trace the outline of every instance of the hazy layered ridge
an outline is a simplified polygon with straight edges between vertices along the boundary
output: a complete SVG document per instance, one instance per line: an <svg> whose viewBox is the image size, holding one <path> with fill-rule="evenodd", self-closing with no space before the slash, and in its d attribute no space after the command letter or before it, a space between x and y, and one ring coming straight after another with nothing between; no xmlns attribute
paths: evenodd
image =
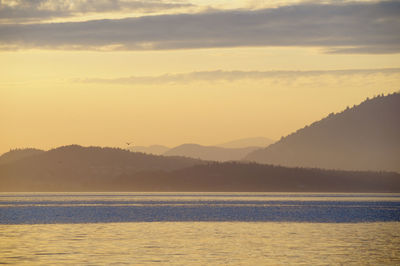
<svg viewBox="0 0 400 266"><path fill-rule="evenodd" d="M239 139L219 144L212 146L208 146L190 143L184 144L171 148L161 145L139 146L135 146L129 147L129 150L135 152L141 152L150 154L170 156L181 156L204 160L221 161L221 162L226 161L239 160L253 151L259 148L263 148L274 142L273 140L263 137L254 137L248 138Z"/></svg>
<svg viewBox="0 0 400 266"><path fill-rule="evenodd" d="M209 162L187 158L156 156L130 152L126 150L94 147L66 146L28 157L11 163L0 165L0 191L7 191L272 191L343 192L400 192L400 174L387 172L359 172L313 169L291 168L251 163L223 163Z"/></svg>
<svg viewBox="0 0 400 266"><path fill-rule="evenodd" d="M265 137L253 137L251 138L246 138L234 140L216 145L214 145L218 147L231 148L237 148L256 147L265 147L275 142L276 141Z"/></svg>
<svg viewBox="0 0 400 266"><path fill-rule="evenodd" d="M142 146L138 146L134 145L134 146L129 148L130 151L135 152L140 152L144 153L157 155L161 155L170 149L171 148L162 145L158 145Z"/></svg>
<svg viewBox="0 0 400 266"><path fill-rule="evenodd" d="M245 156L251 152L260 148L258 147L232 148L228 148L212 146L204 146L196 144L185 144L178 146L169 150L164 153L164 155L169 156L182 156L200 159L204 160L219 161L223 162L224 161L240 160Z"/></svg>
<svg viewBox="0 0 400 266"><path fill-rule="evenodd" d="M299 130L264 149L255 151L244 158L250 161L288 166L311 167L356 170L384 170L400 172L400 93L386 96L380 96L363 102L359 105L337 114L331 114L327 117L304 128Z"/></svg>

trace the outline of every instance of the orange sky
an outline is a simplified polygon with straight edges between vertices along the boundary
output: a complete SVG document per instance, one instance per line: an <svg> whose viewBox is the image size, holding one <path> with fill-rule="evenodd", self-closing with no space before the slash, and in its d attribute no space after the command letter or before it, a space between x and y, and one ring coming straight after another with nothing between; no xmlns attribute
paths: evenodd
<svg viewBox="0 0 400 266"><path fill-rule="evenodd" d="M0 117L1 124L0 154L12 148L33 147L45 149L70 144L124 147L126 140L138 145L162 144L172 146L188 142L211 145L239 138L262 136L276 139L325 116L331 112L336 112L377 94L398 91L400 86L400 62L398 38L389 35L398 27L390 12L400 5L375 8L376 4L356 2L369 13L368 18L356 14L348 21L342 16L348 5L339 6L344 10L331 18L320 38L307 28L289 39L278 32L289 32L299 21L306 27L308 22L302 17L303 11L313 8L322 14L329 11L331 4L306 6L302 1L295 1L292 10L299 10L293 22L280 22L289 12L284 6L272 9L261 6L254 1L234 2L221 1L211 9L206 9L211 3L206 1L179 2L188 5L151 7L146 12L154 17L146 17L124 1L120 10L108 10L106 6L91 7L94 11L84 17L73 8L55 8L57 1L42 0L49 5L25 7L17 4L8 6L19 11L30 7L32 17L14 17L0 20ZM386 18L385 35L374 36L373 25L360 30L351 41L346 37L350 30L340 35L341 23L348 23L350 27L359 28L355 21L368 25L369 18ZM39 17L35 12L46 7L53 13L52 17ZM81 21L76 24L42 24L50 21ZM85 23L94 17L105 17L111 20ZM329 31L338 35L329 41ZM137 20L119 19L134 16ZM97 23L105 23L100 27L91 27ZM111 31L104 30L113 25L117 24ZM265 29L270 25L276 25L274 29ZM266 26L260 31L264 18ZM78 30L88 31L80 36ZM256 34L266 34L267 39Z"/></svg>

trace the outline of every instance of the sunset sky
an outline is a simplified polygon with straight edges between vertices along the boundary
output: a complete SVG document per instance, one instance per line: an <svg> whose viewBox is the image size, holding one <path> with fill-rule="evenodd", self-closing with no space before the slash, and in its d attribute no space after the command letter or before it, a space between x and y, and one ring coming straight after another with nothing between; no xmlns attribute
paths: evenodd
<svg viewBox="0 0 400 266"><path fill-rule="evenodd" d="M235 139L261 136L277 139L322 118L332 112L338 112L377 94L400 91L400 1L280 1L227 1L178 0L174 1L82 0L0 0L0 154L14 148L32 147L47 149L70 144L123 147L127 141L140 145L161 144L171 146L187 143L211 145Z"/></svg>

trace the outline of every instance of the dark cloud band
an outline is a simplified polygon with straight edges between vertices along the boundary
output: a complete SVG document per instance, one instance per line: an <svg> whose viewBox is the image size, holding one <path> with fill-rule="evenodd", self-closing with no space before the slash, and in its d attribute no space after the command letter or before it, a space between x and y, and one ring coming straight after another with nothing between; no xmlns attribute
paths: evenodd
<svg viewBox="0 0 400 266"><path fill-rule="evenodd" d="M193 5L189 3L158 0L147 1L141 0L104 0L100 1L82 0L77 1L75 0L15 0L12 4L2 3L0 5L0 22L19 22L40 21L55 18L63 18L77 16L89 13L125 12L136 13L149 13L163 11L167 10L193 6Z"/></svg>
<svg viewBox="0 0 400 266"><path fill-rule="evenodd" d="M121 19L63 23L21 25L17 24L0 26L0 45L2 49L34 48L49 49L122 50L188 49L193 48L257 46L306 46L325 47L327 52L338 53L400 53L400 1L387 1L385 2L322 4L305 3L292 6L285 6L280 8L249 11L244 10L209 12L193 14L163 15Z"/></svg>

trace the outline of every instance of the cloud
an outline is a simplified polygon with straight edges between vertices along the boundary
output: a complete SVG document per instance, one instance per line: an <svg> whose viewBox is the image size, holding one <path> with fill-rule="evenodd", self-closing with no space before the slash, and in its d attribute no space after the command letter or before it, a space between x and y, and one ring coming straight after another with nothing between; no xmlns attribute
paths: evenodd
<svg viewBox="0 0 400 266"><path fill-rule="evenodd" d="M254 46L303 46L324 47L328 53L400 53L400 1L387 1L385 2L358 2L331 4L304 3L276 8L257 10L240 10L214 11L192 14L161 15L109 20L98 20L83 22L77 22L22 25L18 24L0 25L0 49L22 49L26 48L57 49L112 50L146 50Z"/></svg>
<svg viewBox="0 0 400 266"><path fill-rule="evenodd" d="M142 1L128 0L98 0L94 1L90 0L16 0L12 1L5 1L0 4L0 21L13 22L39 21L54 18L70 17L90 13L123 12L131 12L146 13L157 12L161 10L165 10L192 6L192 4L178 1L173 2L169 2L161 0Z"/></svg>
<svg viewBox="0 0 400 266"><path fill-rule="evenodd" d="M135 76L109 79L101 78L88 78L75 80L75 82L90 83L123 84L133 85L134 84L158 84L179 83L183 83L197 81L206 81L210 82L221 81L253 80L268 79L273 79L291 81L301 78L316 78L328 75L338 77L359 75L364 76L375 75L379 74L384 75L400 75L400 68L385 68L383 69L357 69L337 70L315 71L222 71L222 70L194 72L174 74L166 74L158 76Z"/></svg>

